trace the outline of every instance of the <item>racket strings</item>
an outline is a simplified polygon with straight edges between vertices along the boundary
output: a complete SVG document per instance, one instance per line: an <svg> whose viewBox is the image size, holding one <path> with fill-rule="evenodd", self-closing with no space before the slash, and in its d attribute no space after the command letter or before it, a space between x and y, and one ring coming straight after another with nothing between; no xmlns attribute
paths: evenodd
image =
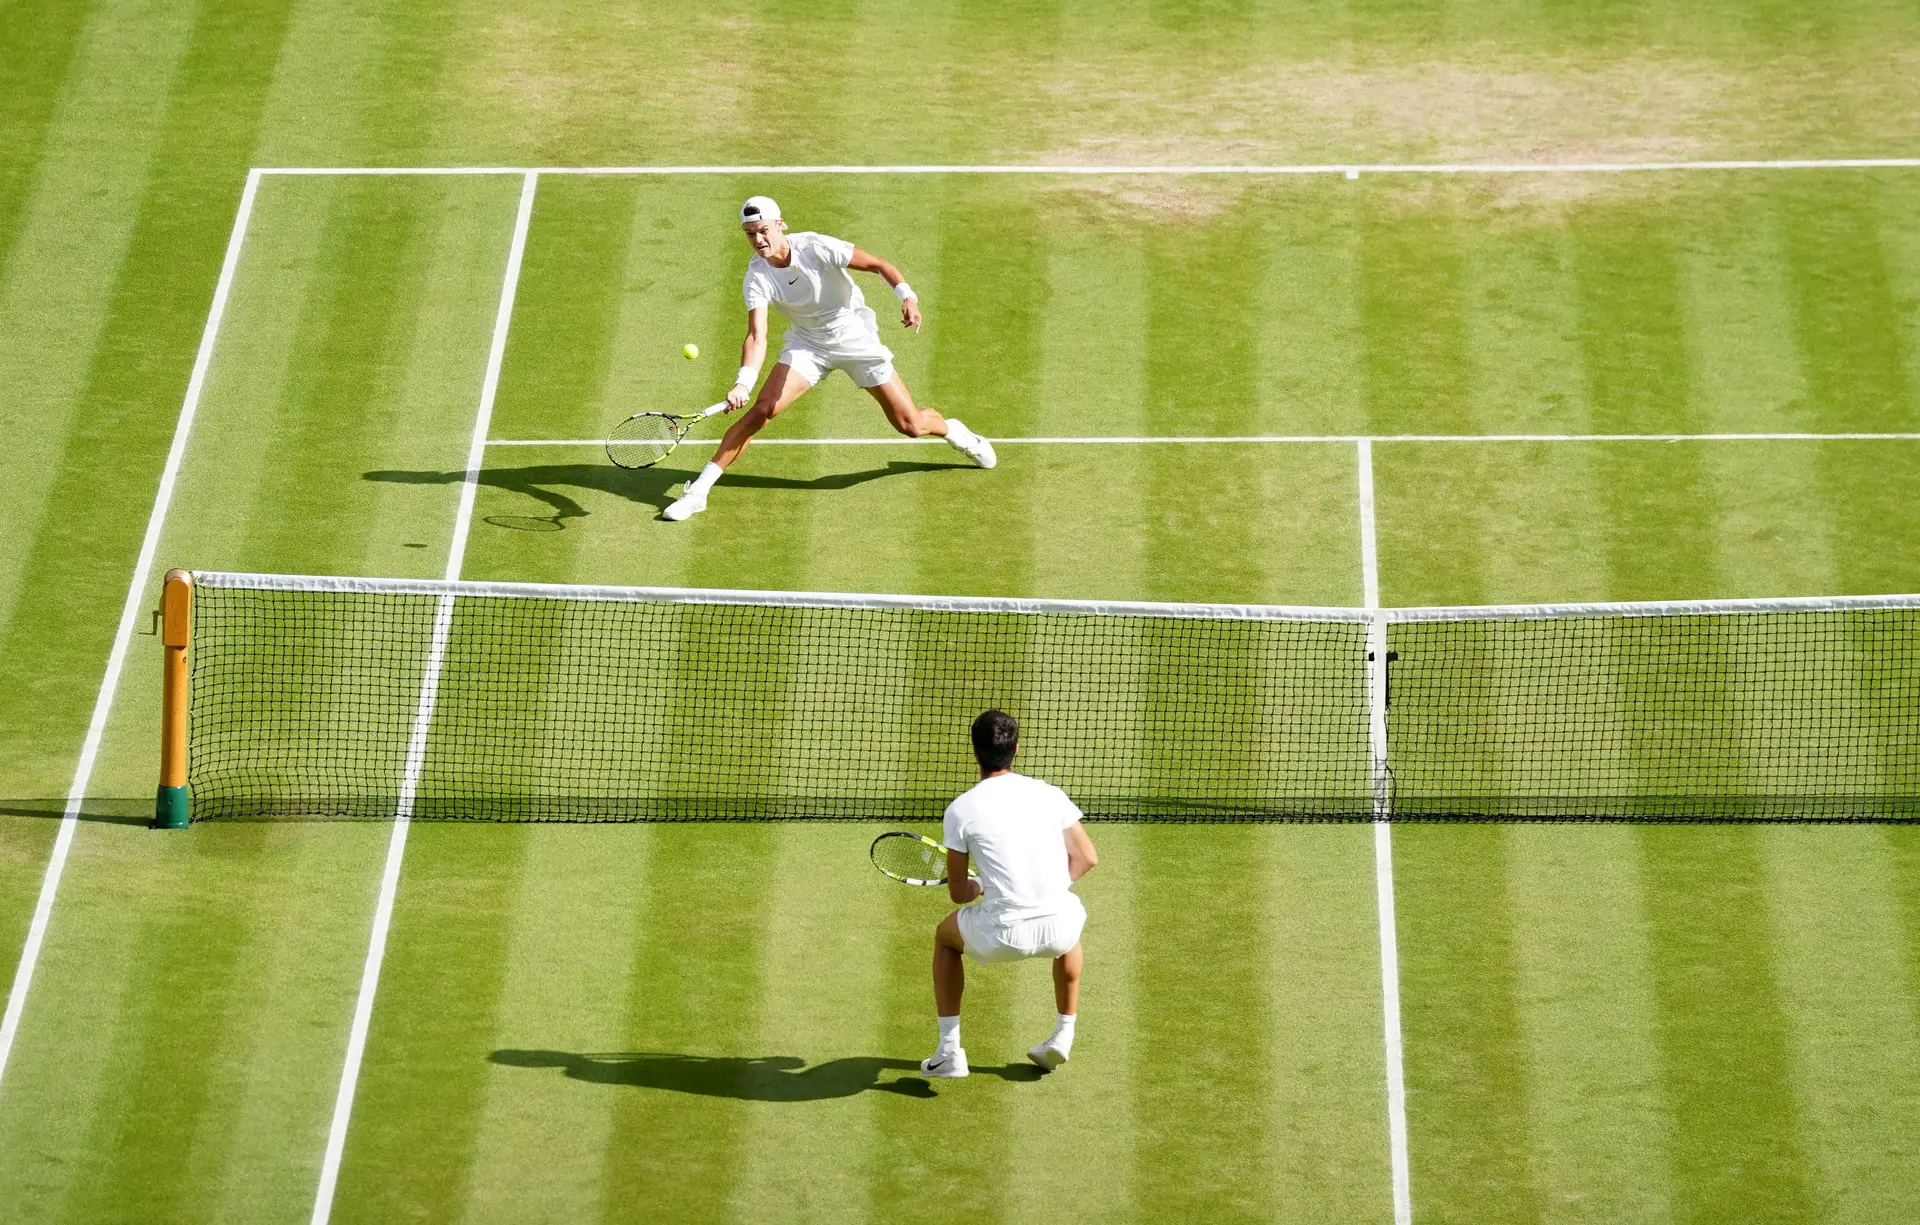
<svg viewBox="0 0 1920 1225"><path fill-rule="evenodd" d="M888 874L897 877L918 880L940 881L946 879L945 849L915 837L891 835L878 839L872 849L872 857L877 867Z"/></svg>
<svg viewBox="0 0 1920 1225"><path fill-rule="evenodd" d="M649 466L664 458L678 443L685 428L679 419L666 414L648 413L631 417L617 425L608 438L607 451L613 462L621 467L640 468Z"/></svg>

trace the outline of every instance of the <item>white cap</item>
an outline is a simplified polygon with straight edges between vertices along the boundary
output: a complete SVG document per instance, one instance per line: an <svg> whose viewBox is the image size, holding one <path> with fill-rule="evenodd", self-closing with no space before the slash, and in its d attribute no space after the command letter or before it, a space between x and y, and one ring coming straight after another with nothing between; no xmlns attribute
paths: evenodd
<svg viewBox="0 0 1920 1225"><path fill-rule="evenodd" d="M742 225L765 221L778 221L782 219L780 208L774 200L765 196L752 196L745 201L740 210L740 220Z"/></svg>

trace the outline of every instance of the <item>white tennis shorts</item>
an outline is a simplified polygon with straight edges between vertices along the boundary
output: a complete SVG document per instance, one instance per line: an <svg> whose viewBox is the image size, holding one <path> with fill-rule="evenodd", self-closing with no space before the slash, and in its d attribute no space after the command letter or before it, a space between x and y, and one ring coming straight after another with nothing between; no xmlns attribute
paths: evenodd
<svg viewBox="0 0 1920 1225"><path fill-rule="evenodd" d="M859 387L868 388L886 384L893 376L893 353L879 340L876 320L871 310L863 308L860 312L868 325L865 329L849 328L839 334L827 337L804 334L797 328L789 328L778 359L811 385L817 385L836 369L844 370Z"/></svg>
<svg viewBox="0 0 1920 1225"><path fill-rule="evenodd" d="M1077 896L1069 894L1061 909L1055 914L1005 921L976 905L961 908L957 913L957 922L967 954L982 963L1004 962L1036 957L1057 958L1067 953L1079 942L1086 918L1084 907Z"/></svg>

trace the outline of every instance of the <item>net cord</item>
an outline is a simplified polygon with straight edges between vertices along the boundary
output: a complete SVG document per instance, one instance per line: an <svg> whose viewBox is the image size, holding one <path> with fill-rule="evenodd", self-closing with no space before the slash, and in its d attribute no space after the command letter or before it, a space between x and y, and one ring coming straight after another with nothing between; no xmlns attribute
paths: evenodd
<svg viewBox="0 0 1920 1225"><path fill-rule="evenodd" d="M196 570L193 581L210 588L292 592L548 599L633 603L667 603L856 610L912 610L951 613L1043 614L1253 621L1364 622L1368 615L1360 609L1230 604L1099 601L652 587L279 575Z"/></svg>
<svg viewBox="0 0 1920 1225"><path fill-rule="evenodd" d="M1652 617L1920 608L1920 594L1708 600L1440 606L1369 609L1364 608L1243 604L1108 601L621 586L287 575L195 570L192 581L204 587L269 591L583 600L842 609L902 609L961 613L1078 615L1262 621L1298 621L1399 624L1444 621L1550 619L1602 616Z"/></svg>

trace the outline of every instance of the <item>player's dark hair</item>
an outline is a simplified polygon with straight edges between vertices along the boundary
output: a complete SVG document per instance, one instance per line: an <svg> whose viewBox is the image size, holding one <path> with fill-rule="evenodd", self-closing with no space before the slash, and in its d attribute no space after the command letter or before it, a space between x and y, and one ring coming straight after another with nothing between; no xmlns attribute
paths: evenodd
<svg viewBox="0 0 1920 1225"><path fill-rule="evenodd" d="M1019 727L1012 715L998 709L989 709L978 716L971 725L971 741L975 757L983 771L990 772L1010 769L1018 743Z"/></svg>

